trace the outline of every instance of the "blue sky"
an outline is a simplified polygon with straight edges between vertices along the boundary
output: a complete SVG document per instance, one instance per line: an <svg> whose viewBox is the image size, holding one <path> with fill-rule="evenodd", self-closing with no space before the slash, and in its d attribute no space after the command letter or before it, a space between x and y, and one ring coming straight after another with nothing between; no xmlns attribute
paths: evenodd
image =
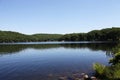
<svg viewBox="0 0 120 80"><path fill-rule="evenodd" d="M119 27L120 25L120 0L0 0L0 30L15 31L27 34L40 33L61 33L63 34L68 33L87 32L95 29L99 29L111 27Z"/></svg>

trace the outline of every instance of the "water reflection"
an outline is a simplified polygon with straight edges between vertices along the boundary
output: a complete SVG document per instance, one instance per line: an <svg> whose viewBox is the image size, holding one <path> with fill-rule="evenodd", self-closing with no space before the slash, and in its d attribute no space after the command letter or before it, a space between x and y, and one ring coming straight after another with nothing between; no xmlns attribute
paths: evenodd
<svg viewBox="0 0 120 80"><path fill-rule="evenodd" d="M25 45L27 44L22 44L8 45L0 45L0 54L10 54L22 51L23 50L30 48L42 50L46 49L57 48L63 47L64 48L72 49L87 48L93 51L99 51L97 50L106 51L107 55L113 54L112 53L112 49L118 46L120 44L116 43L80 43L78 44L29 44Z"/></svg>
<svg viewBox="0 0 120 80"><path fill-rule="evenodd" d="M0 80L54 80L54 79L56 80L56 76L61 75L70 75L77 72L81 73L83 72L90 73L90 75L93 71L92 68L92 64L96 62L102 63L103 64L108 65L109 57L110 56L114 53L114 48L117 48L119 44L117 43L74 43L76 44L70 43L65 44L60 43L62 44L18 44L0 45ZM53 76L51 79L47 77L50 76L53 75Z"/></svg>

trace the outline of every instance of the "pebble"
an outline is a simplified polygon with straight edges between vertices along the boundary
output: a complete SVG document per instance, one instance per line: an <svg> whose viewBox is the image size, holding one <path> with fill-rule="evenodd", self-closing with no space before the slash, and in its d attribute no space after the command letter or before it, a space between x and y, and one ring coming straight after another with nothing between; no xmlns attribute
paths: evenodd
<svg viewBox="0 0 120 80"><path fill-rule="evenodd" d="M77 80L81 80L83 79L77 78L74 79Z"/></svg>
<svg viewBox="0 0 120 80"><path fill-rule="evenodd" d="M58 80L99 80L94 76L88 76L87 74L83 73L75 73L70 76L61 75L63 76L57 76L58 78ZM53 74L49 74L48 77L51 78L53 77Z"/></svg>
<svg viewBox="0 0 120 80"><path fill-rule="evenodd" d="M91 80L97 80L97 78L93 76L91 76Z"/></svg>
<svg viewBox="0 0 120 80"><path fill-rule="evenodd" d="M84 75L85 80L86 79L90 77L88 75Z"/></svg>
<svg viewBox="0 0 120 80"><path fill-rule="evenodd" d="M82 77L80 73L76 73L72 75L73 77L78 78Z"/></svg>
<svg viewBox="0 0 120 80"><path fill-rule="evenodd" d="M82 76L86 75L84 74L86 73L81 73Z"/></svg>
<svg viewBox="0 0 120 80"><path fill-rule="evenodd" d="M63 76L59 77L59 80L67 80L67 77L66 76Z"/></svg>

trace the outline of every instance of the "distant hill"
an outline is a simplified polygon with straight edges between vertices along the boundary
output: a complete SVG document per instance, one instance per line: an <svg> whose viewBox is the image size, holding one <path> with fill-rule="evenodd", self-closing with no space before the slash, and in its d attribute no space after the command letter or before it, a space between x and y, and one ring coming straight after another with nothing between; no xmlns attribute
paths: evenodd
<svg viewBox="0 0 120 80"><path fill-rule="evenodd" d="M69 41L120 41L120 28L118 27L114 27L112 28L108 28L100 30L93 30L87 33L76 33L66 34L61 37L60 40Z"/></svg>
<svg viewBox="0 0 120 80"><path fill-rule="evenodd" d="M87 33L74 33L62 35L63 34L38 34L28 35L16 32L8 31L0 31L0 43L9 42L30 42L45 41L120 41L120 28L116 28L115 27L111 28L108 28L100 30L93 30Z"/></svg>
<svg viewBox="0 0 120 80"><path fill-rule="evenodd" d="M1 43L6 42L30 42L43 41L56 41L63 35L57 34L40 34L28 35L16 32L8 31L0 31L0 41Z"/></svg>
<svg viewBox="0 0 120 80"><path fill-rule="evenodd" d="M34 38L36 39L34 40L41 41L59 41L57 40L63 36L60 34L33 34L35 35L30 35Z"/></svg>
<svg viewBox="0 0 120 80"><path fill-rule="evenodd" d="M8 31L0 31L0 42L21 42L32 41L32 38L30 36L16 32Z"/></svg>

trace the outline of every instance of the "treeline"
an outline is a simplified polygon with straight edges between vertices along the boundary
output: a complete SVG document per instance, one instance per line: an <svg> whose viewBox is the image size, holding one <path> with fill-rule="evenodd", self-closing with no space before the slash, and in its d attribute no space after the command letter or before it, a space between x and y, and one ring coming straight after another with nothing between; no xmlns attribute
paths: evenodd
<svg viewBox="0 0 120 80"><path fill-rule="evenodd" d="M60 39L60 40L69 41L116 41L120 40L120 28L105 28L107 29L98 30L94 30L87 33L75 33L63 35Z"/></svg>
<svg viewBox="0 0 120 80"><path fill-rule="evenodd" d="M0 43L7 42L31 42L44 41L56 41L63 35L57 34L41 34L27 35L16 32L8 31L0 31Z"/></svg>
<svg viewBox="0 0 120 80"><path fill-rule="evenodd" d="M94 30L87 33L74 33L62 35L63 34L39 34L27 35L16 32L6 31L0 31L0 43L7 42L30 42L45 41L119 41L120 39L120 28L105 28L107 29L98 30Z"/></svg>
<svg viewBox="0 0 120 80"><path fill-rule="evenodd" d="M0 31L0 42L23 42L32 41L33 39L28 35L22 34L17 32L5 31Z"/></svg>
<svg viewBox="0 0 120 80"><path fill-rule="evenodd" d="M33 41L58 41L60 37L61 39L62 35L60 34L35 34L30 36L35 40Z"/></svg>

